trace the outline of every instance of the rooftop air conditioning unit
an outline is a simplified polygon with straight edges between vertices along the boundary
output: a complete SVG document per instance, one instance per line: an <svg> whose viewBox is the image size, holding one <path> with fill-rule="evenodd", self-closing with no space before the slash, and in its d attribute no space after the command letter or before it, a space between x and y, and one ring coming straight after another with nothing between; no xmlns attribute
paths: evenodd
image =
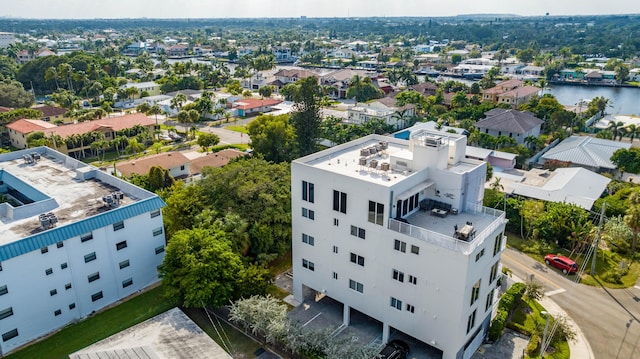
<svg viewBox="0 0 640 359"><path fill-rule="evenodd" d="M390 167L390 164L388 162L384 162L382 163L381 164L381 170L387 172L385 171L389 171Z"/></svg>
<svg viewBox="0 0 640 359"><path fill-rule="evenodd" d="M376 168L377 168L378 161L376 160L371 160L369 164L370 167L375 169Z"/></svg>
<svg viewBox="0 0 640 359"><path fill-rule="evenodd" d="M360 157L359 160L359 165L362 166L366 166L367 162L366 158L364 157Z"/></svg>

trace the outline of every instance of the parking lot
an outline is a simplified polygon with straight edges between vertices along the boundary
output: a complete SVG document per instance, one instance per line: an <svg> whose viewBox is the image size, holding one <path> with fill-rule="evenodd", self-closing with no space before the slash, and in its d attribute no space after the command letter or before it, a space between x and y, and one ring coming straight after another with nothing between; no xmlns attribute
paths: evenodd
<svg viewBox="0 0 640 359"><path fill-rule="evenodd" d="M382 350L384 344L382 340L382 323L351 308L351 322L349 326L342 328L343 304L327 296L316 297L316 292L309 288L305 288L304 295L305 300L289 312L289 316L294 320L311 329L321 329L330 328L334 330L336 337L346 336L354 342L360 343L365 346L372 346ZM400 339L409 345L410 350L407 358L422 359L441 359L440 351L421 342L401 332L392 329L389 340ZM280 287L290 291L291 287L290 278L283 274L277 277L276 281Z"/></svg>

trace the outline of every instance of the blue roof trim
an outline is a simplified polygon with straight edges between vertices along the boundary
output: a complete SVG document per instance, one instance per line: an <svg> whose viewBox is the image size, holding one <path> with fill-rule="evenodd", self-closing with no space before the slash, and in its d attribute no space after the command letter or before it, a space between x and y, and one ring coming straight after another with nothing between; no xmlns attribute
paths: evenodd
<svg viewBox="0 0 640 359"><path fill-rule="evenodd" d="M158 196L154 196L123 207L118 208L72 223L62 226L50 229L0 247L0 261L4 261L21 255L53 244L62 241L88 233L96 229L100 228L164 207L165 203Z"/></svg>

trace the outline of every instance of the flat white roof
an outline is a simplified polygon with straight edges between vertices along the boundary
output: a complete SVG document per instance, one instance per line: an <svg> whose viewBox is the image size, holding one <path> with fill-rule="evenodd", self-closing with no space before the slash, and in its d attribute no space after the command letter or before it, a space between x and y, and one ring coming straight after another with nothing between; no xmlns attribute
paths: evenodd
<svg viewBox="0 0 640 359"><path fill-rule="evenodd" d="M147 198L157 197L155 194L148 192L90 166L45 147L27 150L0 155L0 175L3 183L0 187L0 192L20 205L16 206L6 203L0 204L0 246L43 232L38 215L50 212L56 215L58 221L56 227L80 221L116 208L121 208ZM107 207L102 197L119 191L124 195L117 207ZM39 154L40 159L32 163L27 163L22 155Z"/></svg>
<svg viewBox="0 0 640 359"><path fill-rule="evenodd" d="M367 157L367 163L369 164L371 160L377 160L379 169L381 163L390 163L390 156L411 156L409 149L409 141L396 139L396 138L377 135L363 137L363 138L303 157L294 162L302 163L320 169L342 175L362 180L387 186L391 186L405 179L409 175L399 171L380 171L367 166L361 166L359 161L361 157L361 150L375 146L385 141L389 144L387 149Z"/></svg>
<svg viewBox="0 0 640 359"><path fill-rule="evenodd" d="M70 355L69 359L117 359L128 358L151 359L161 358L182 359L231 359L232 357L228 354L211 338L178 308L174 308L168 311L96 343Z"/></svg>

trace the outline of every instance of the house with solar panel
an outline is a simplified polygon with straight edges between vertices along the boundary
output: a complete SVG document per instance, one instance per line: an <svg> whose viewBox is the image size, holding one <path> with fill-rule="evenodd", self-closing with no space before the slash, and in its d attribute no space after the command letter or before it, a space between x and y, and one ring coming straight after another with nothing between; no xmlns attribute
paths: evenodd
<svg viewBox="0 0 640 359"><path fill-rule="evenodd" d="M157 269L164 257L165 239L161 209L165 204L158 196L47 147L39 147L0 155L0 357L20 347L131 295L159 281Z"/></svg>

